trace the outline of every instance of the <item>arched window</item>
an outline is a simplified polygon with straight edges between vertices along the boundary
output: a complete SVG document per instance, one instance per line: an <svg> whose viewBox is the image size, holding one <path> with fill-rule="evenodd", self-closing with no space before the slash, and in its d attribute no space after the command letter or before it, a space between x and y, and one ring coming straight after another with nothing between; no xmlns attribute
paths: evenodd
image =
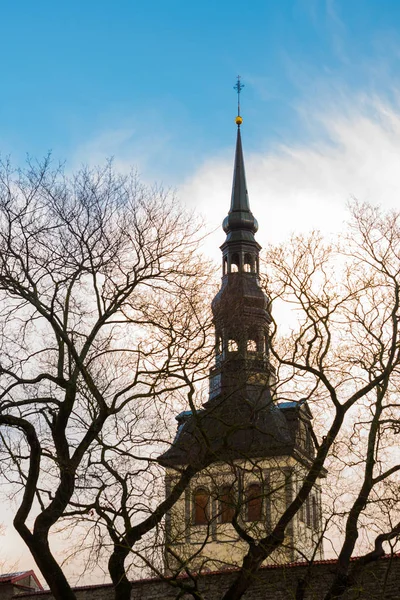
<svg viewBox="0 0 400 600"><path fill-rule="evenodd" d="M254 272L254 259L251 254L247 253L246 253L244 257L244 265L243 267L245 272Z"/></svg>
<svg viewBox="0 0 400 600"><path fill-rule="evenodd" d="M235 500L233 491L231 486L224 486L220 492L220 519L221 523L227 523L232 522L235 512Z"/></svg>
<svg viewBox="0 0 400 600"><path fill-rule="evenodd" d="M238 352L238 348L239 349L237 341L233 339L229 339L228 342L228 352Z"/></svg>
<svg viewBox="0 0 400 600"><path fill-rule="evenodd" d="M247 344L247 352L252 353L258 352L257 351L257 344L256 340L252 339L248 339Z"/></svg>
<svg viewBox="0 0 400 600"><path fill-rule="evenodd" d="M228 260L226 255L223 259L223 275L225 275L227 274Z"/></svg>
<svg viewBox="0 0 400 600"><path fill-rule="evenodd" d="M220 336L218 334L216 337L215 351L217 356L219 356L222 352L222 340Z"/></svg>
<svg viewBox="0 0 400 600"><path fill-rule="evenodd" d="M247 517L247 521L253 522L262 520L262 490L261 485L257 484L252 484L247 487L246 494Z"/></svg>
<svg viewBox="0 0 400 600"><path fill-rule="evenodd" d="M204 488L200 488L195 491L193 496L194 524L199 525L209 524L209 519L210 495L208 491Z"/></svg>
<svg viewBox="0 0 400 600"><path fill-rule="evenodd" d="M240 265L239 254L235 253L234 253L231 258L231 272L238 272L240 269Z"/></svg>

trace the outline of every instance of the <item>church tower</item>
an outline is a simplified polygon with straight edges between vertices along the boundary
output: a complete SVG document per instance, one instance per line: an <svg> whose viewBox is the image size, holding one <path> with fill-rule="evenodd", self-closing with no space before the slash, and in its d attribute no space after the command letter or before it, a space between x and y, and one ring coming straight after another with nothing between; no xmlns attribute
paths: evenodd
<svg viewBox="0 0 400 600"><path fill-rule="evenodd" d="M267 299L259 284L259 252L261 248L254 236L258 228L257 222L250 209L245 172L240 128L242 120L239 115L236 120L237 126L237 136L231 202L229 213L223 222L223 229L227 235L222 247L222 285L212 304L214 318L216 343L215 347L216 357L215 366L210 373L210 403L215 398L241 390L241 395L254 401L257 396L257 404L270 403L270 391L274 377L274 370L269 361L268 352L268 330L271 319L269 312Z"/></svg>
<svg viewBox="0 0 400 600"><path fill-rule="evenodd" d="M311 431L311 412L305 402L279 402L275 397L275 371L269 357L269 327L271 319L268 299L260 286L259 275L259 253L261 248L255 238L258 224L250 209L246 180L241 137L242 120L238 106L236 148L230 209L222 225L227 237L222 245L222 285L212 303L215 332L215 362L210 371L210 390L208 399L196 413L185 411L177 416L178 430L173 444L158 460L166 469L166 493L179 476L179 468L189 465L198 470L184 494L171 511L166 520L166 569L171 572L180 564L188 564L197 571L201 569L213 570L240 565L247 548L245 537L261 538L272 528L292 499L305 477L314 455ZM288 528L284 544L266 561L281 563L310 558L318 546L315 558L322 558L322 547L318 542L321 532L321 496L318 482L301 510ZM239 96L242 87L239 77L236 88Z"/></svg>

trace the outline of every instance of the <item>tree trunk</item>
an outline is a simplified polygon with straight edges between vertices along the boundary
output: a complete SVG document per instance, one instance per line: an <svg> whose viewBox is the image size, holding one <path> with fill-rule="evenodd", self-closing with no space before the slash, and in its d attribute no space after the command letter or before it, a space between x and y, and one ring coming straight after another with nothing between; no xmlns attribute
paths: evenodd
<svg viewBox="0 0 400 600"><path fill-rule="evenodd" d="M114 587L114 596L115 600L130 600L132 586L126 575L125 568L125 560L129 552L127 548L119 546L121 547L115 547L108 564L109 571Z"/></svg>
<svg viewBox="0 0 400 600"><path fill-rule="evenodd" d="M18 531L28 546L31 553L53 595L56 600L77 600L74 592L68 582L61 568L51 553L47 540L35 540L29 531L29 539L25 532Z"/></svg>

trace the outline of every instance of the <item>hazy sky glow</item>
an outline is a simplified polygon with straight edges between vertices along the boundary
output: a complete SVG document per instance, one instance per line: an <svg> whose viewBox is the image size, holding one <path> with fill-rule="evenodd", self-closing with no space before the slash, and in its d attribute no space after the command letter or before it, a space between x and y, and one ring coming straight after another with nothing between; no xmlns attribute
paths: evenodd
<svg viewBox="0 0 400 600"><path fill-rule="evenodd" d="M352 197L400 209L400 2L396 0L259 0L205 0L198 2L183 0L70 0L66 2L18 0L1 4L0 47L2 58L0 106L0 151L3 156L10 154L15 164L22 164L26 153L40 158L50 150L71 169L83 163L97 164L114 155L116 166L124 170L136 167L147 182L155 181L173 187L185 205L199 207L211 229L218 227L229 207L235 135L236 100L233 86L238 72L245 86L242 102L244 149L251 206L260 224L259 243L283 241L291 232L316 228L335 233L341 229L347 201ZM220 229L207 241L207 250L216 256L224 234ZM9 530L7 549L13 561L23 550L10 551L18 537ZM19 568L33 566L25 552ZM0 511L0 522L9 518Z"/></svg>

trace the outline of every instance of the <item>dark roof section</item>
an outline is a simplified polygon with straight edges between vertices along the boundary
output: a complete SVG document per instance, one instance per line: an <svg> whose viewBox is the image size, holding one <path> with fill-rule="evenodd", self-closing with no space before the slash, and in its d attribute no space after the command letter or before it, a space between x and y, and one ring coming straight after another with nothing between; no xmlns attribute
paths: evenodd
<svg viewBox="0 0 400 600"><path fill-rule="evenodd" d="M159 458L159 462L165 466L177 466L190 464L198 469L215 462L222 461L228 462L235 459L260 458L284 455L293 455L296 442L295 428L293 422L299 414L299 407L293 415L293 407L290 407L290 418L286 418L286 410L273 403L268 389L263 393L262 402L257 402L257 398L237 398L207 403L207 407L197 411L194 415L186 414L184 420L178 415L178 431L172 446Z"/></svg>
<svg viewBox="0 0 400 600"><path fill-rule="evenodd" d="M294 401L285 401L287 402L282 402L278 404L279 408L284 409L291 408L295 408L297 407L299 403Z"/></svg>
<svg viewBox="0 0 400 600"><path fill-rule="evenodd" d="M309 406L307 400L304 399L299 401L291 401L279 402L278 406L282 409L291 409L300 410L304 418L308 419L312 419L313 417Z"/></svg>

